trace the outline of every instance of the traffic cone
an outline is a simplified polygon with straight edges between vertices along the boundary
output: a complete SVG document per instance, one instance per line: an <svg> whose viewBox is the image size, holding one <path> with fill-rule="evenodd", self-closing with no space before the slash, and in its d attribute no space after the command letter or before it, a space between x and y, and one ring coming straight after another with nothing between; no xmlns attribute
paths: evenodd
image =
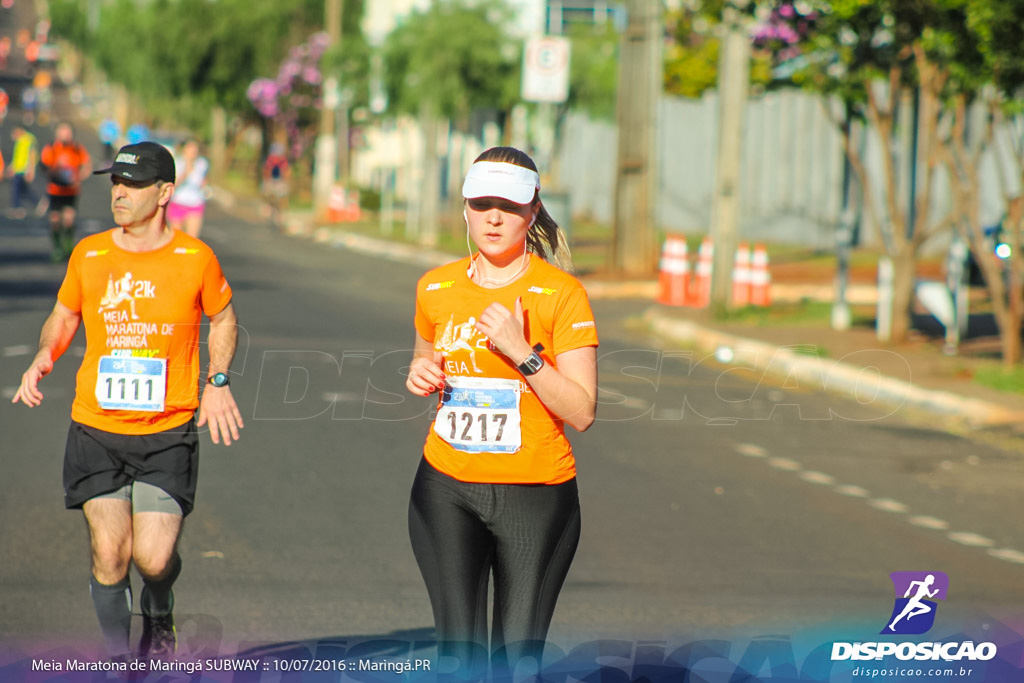
<svg viewBox="0 0 1024 683"><path fill-rule="evenodd" d="M696 290L694 298L694 306L705 309L710 303L711 284L713 264L713 244L710 237L705 237L701 244L698 254L698 262L696 270Z"/></svg>
<svg viewBox="0 0 1024 683"><path fill-rule="evenodd" d="M663 246L659 270L659 289L658 302L666 305L677 306L683 306L690 305L690 292L688 250L687 244L684 238L668 236Z"/></svg>
<svg viewBox="0 0 1024 683"><path fill-rule="evenodd" d="M750 304L750 292L751 278L749 245L745 242L740 242L736 252L732 277L732 297L734 306L741 307Z"/></svg>
<svg viewBox="0 0 1024 683"><path fill-rule="evenodd" d="M764 244L757 244L753 250L750 284L750 304L754 306L766 307L771 305L770 287L771 283L768 255Z"/></svg>

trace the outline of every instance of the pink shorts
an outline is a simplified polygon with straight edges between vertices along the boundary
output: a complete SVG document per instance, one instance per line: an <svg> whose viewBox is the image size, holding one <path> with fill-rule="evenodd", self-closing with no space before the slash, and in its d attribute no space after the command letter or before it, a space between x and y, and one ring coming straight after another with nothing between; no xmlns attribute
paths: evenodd
<svg viewBox="0 0 1024 683"><path fill-rule="evenodd" d="M205 207L203 205L197 206L188 206L177 204L173 202L168 204L166 216L168 223L174 223L183 222L187 217L197 215L201 217L203 215Z"/></svg>

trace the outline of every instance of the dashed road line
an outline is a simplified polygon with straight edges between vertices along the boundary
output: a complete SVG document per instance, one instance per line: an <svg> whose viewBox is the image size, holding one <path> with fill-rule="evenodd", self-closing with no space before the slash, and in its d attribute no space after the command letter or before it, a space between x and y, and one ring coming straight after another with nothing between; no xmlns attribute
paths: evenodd
<svg viewBox="0 0 1024 683"><path fill-rule="evenodd" d="M798 471L802 468L799 462L786 458L777 457L768 459L769 464L773 467L785 471Z"/></svg>
<svg viewBox="0 0 1024 683"><path fill-rule="evenodd" d="M883 498L881 499L871 499L868 504L877 509L889 512L898 513L904 513L909 510L908 506L898 501L890 499Z"/></svg>
<svg viewBox="0 0 1024 683"><path fill-rule="evenodd" d="M945 530L949 528L949 523L943 520L929 516L913 516L907 520L912 524L925 528L936 530Z"/></svg>
<svg viewBox="0 0 1024 683"><path fill-rule="evenodd" d="M769 465L776 469L798 473L799 478L810 483L832 486L835 493L849 497L869 499L870 493L865 489L857 485L838 484L835 477L820 471L804 470L799 462L788 458L772 457L766 449L751 443L742 443L734 446L734 450L739 454L751 458L766 459ZM995 548L995 541L979 534L967 531L947 533L946 538L967 547L988 548L987 554L994 558L1017 564L1024 564L1024 552L1010 548ZM951 525L944 520L929 515L914 515L907 518L908 523L921 528L938 531L947 531ZM867 501L870 506L880 510L897 514L909 513L909 506L899 501L888 498L874 498Z"/></svg>
<svg viewBox="0 0 1024 683"><path fill-rule="evenodd" d="M800 478L811 483L822 485L832 485L836 482L835 478L830 475L821 472L813 471L800 472Z"/></svg>
<svg viewBox="0 0 1024 683"><path fill-rule="evenodd" d="M999 559L1019 564L1024 564L1024 553L1011 549L989 549L988 554Z"/></svg>
<svg viewBox="0 0 1024 683"><path fill-rule="evenodd" d="M748 457L761 458L765 458L768 454L766 450L754 444L744 443L736 445L735 450L740 454Z"/></svg>
<svg viewBox="0 0 1024 683"><path fill-rule="evenodd" d="M859 486L853 485L837 485L834 490L841 495L859 498L867 498L871 495L869 491Z"/></svg>
<svg viewBox="0 0 1024 683"><path fill-rule="evenodd" d="M2 350L2 357L15 357L28 355L32 353L32 346L25 344L20 345L14 345L6 347Z"/></svg>
<svg viewBox="0 0 1024 683"><path fill-rule="evenodd" d="M955 532L948 534L948 538L958 543L969 546L976 547L991 547L995 545L994 541L983 536L970 532Z"/></svg>

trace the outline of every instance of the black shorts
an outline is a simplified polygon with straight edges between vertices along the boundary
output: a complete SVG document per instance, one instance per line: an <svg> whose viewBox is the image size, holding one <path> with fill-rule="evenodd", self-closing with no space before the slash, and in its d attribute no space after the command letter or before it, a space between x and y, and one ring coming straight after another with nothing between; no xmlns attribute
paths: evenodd
<svg viewBox="0 0 1024 683"><path fill-rule="evenodd" d="M160 432L146 435L125 435L107 432L72 421L68 434L63 470L66 509L77 509L94 497L114 491L136 481L148 483L165 491L175 499L182 509L183 516L189 514L193 508L198 472L198 437L194 419L184 425Z"/></svg>
<svg viewBox="0 0 1024 683"><path fill-rule="evenodd" d="M58 212L66 208L76 209L78 196L76 195L58 195L48 194L49 205L48 206L48 211L54 212Z"/></svg>

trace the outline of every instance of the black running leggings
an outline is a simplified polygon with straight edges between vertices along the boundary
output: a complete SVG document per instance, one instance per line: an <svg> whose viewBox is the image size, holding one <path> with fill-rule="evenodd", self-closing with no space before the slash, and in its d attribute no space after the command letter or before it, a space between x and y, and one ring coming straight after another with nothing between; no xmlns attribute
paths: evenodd
<svg viewBox="0 0 1024 683"><path fill-rule="evenodd" d="M465 483L441 473L423 460L415 477L409 509L410 540L431 601L439 645L439 655L457 657L461 667L480 667L480 655L493 652L495 669L513 666L525 655L539 659L558 596L576 550L580 534L580 515L576 479L555 485L518 485ZM492 643L487 649L488 579L493 570L494 596Z"/></svg>

